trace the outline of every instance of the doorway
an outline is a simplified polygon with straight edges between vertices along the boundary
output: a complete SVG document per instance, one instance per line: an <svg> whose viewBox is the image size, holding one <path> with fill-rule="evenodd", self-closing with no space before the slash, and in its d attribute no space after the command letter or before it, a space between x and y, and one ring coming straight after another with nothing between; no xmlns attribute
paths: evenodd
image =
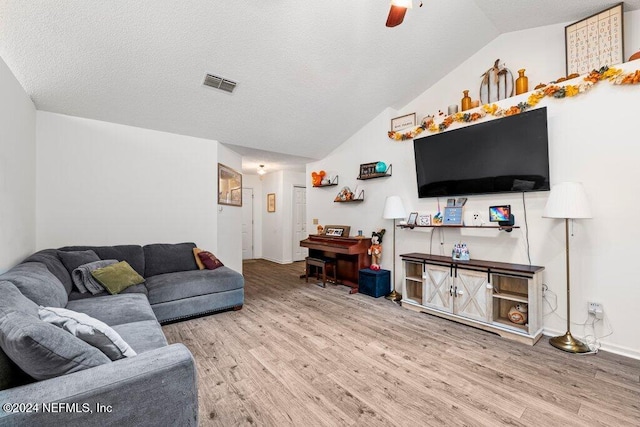
<svg viewBox="0 0 640 427"><path fill-rule="evenodd" d="M243 188L242 191L242 259L254 259L253 246L253 235L254 231L253 228L254 224L253 215L253 201L254 197L253 192L253 188Z"/></svg>

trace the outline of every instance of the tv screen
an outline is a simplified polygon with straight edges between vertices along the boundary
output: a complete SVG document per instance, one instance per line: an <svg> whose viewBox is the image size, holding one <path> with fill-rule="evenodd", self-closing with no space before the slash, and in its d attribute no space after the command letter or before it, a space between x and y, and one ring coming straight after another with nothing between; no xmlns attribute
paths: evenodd
<svg viewBox="0 0 640 427"><path fill-rule="evenodd" d="M547 120L547 108L541 108L530 111L461 128L414 140L414 145L418 192L419 198L446 196L515 192L545 191L550 189Z"/></svg>

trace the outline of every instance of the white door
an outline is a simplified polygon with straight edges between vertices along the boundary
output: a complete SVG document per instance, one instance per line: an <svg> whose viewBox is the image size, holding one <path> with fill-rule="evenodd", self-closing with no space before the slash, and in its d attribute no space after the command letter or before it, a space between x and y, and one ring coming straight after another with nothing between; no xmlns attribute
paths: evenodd
<svg viewBox="0 0 640 427"><path fill-rule="evenodd" d="M304 260L308 253L308 249L300 246L300 241L308 237L306 227L306 187L296 187L293 190L293 255L292 257L293 261L297 261Z"/></svg>
<svg viewBox="0 0 640 427"><path fill-rule="evenodd" d="M476 272L457 269L457 277L454 283L455 305L453 313L466 317L485 322L491 321L492 311L491 290L487 289L488 277L485 272Z"/></svg>
<svg viewBox="0 0 640 427"><path fill-rule="evenodd" d="M450 272L450 268L440 266L426 265L425 270L425 293L423 297L423 305L451 313L453 308L452 305L452 278Z"/></svg>
<svg viewBox="0 0 640 427"><path fill-rule="evenodd" d="M253 188L243 188L242 193L242 259L253 259Z"/></svg>

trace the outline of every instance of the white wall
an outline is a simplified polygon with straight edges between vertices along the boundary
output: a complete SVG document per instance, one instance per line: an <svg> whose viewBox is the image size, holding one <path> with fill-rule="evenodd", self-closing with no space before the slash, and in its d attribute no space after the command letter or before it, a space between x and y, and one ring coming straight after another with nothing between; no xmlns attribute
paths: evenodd
<svg viewBox="0 0 640 427"><path fill-rule="evenodd" d="M614 211L622 205L625 212L636 212L640 210L636 172L637 164L637 105L640 93L640 86L615 86L602 81L588 93L569 99L545 99L540 105L549 107L550 172L552 184L567 181L582 181L591 199L594 219L575 222L571 246L572 286L572 332L579 337L592 332L581 325L587 318L587 301L595 301L604 304L605 322L596 326L596 336L613 333L602 340L604 349L640 358L640 336L635 330L640 318L637 303L640 299L640 288L632 261L640 235L640 227L633 226L632 216L624 220L617 220ZM386 138L390 118L415 111L420 117L459 102L465 88L477 94L480 83L479 76L499 57L513 72L526 67L531 89L539 82L547 82L564 75L564 25L553 25L500 36L402 109L384 111L326 158L307 165L307 175L321 169L340 176L340 187L307 188L307 218L309 230L314 229L311 218L319 218L321 224L334 223L351 225L352 230L363 229L367 235L381 226L391 231L392 222L381 218L385 196L401 195L408 212L435 213L438 209L436 199L417 199L412 141L396 142ZM524 227L510 234L493 230L457 229L397 230L397 253L417 252L449 254L453 244L460 240L468 243L474 258L528 264ZM545 266L544 280L557 299L558 311L545 316L546 333L565 332L566 295L563 221L541 218L548 192L526 194L526 201L532 264ZM486 221L488 205L511 204L519 226L524 226L524 212L521 194L469 196L465 215L468 223L474 211L482 212ZM393 177L361 182L356 180L359 164L380 160L393 164ZM640 43L640 10L625 14L627 58ZM365 202L358 204L332 203L338 188L348 184L352 189L359 183L365 190ZM383 268L392 269L390 234L386 234L384 243ZM525 95L500 102L505 107L527 99ZM401 277L400 262L396 262L394 272L399 286ZM624 65L629 70L640 69L640 60ZM550 295L550 305L557 305ZM545 314L552 309L545 304Z"/></svg>
<svg viewBox="0 0 640 427"><path fill-rule="evenodd" d="M279 263L284 263L283 254L283 241L282 237L283 229L283 204L282 191L284 179L284 175L283 171L279 171L265 174L262 181L262 194L255 196L262 200L263 207L262 214L262 257L267 260ZM276 212L267 212L266 204L267 194L276 193Z"/></svg>
<svg viewBox="0 0 640 427"><path fill-rule="evenodd" d="M36 113L35 106L4 62L0 58L0 119L0 273L10 268L35 251L35 211L36 189L35 154L36 140Z"/></svg>
<svg viewBox="0 0 640 427"><path fill-rule="evenodd" d="M216 254L222 261L227 266L242 273L242 207L223 205L218 205L217 226L217 250ZM222 144L218 144L218 162L219 162L237 171L241 171L242 167L242 159L240 155ZM217 194L217 183L215 189L215 194ZM216 167L216 178L217 180L217 164Z"/></svg>
<svg viewBox="0 0 640 427"><path fill-rule="evenodd" d="M218 142L133 127L39 111L37 115L37 248L57 247L67 245L86 245L145 244L159 242L181 242L190 241L217 254L227 263L218 246L217 199L217 178Z"/></svg>
<svg viewBox="0 0 640 427"><path fill-rule="evenodd" d="M262 181L258 175L245 175L243 177L243 188L252 188L254 197L253 200L253 243L254 247L253 252L253 258L263 258L262 246L263 224L263 216L266 214L265 199L262 192Z"/></svg>

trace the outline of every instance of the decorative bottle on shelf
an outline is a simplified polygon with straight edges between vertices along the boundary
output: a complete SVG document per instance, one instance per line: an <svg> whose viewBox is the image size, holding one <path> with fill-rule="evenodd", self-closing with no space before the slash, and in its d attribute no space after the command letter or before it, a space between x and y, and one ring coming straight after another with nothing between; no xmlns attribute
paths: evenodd
<svg viewBox="0 0 640 427"><path fill-rule="evenodd" d="M528 92L528 77L524 75L524 74L526 70L524 69L520 69L519 71L518 69L519 76L516 81L516 95L517 95Z"/></svg>
<svg viewBox="0 0 640 427"><path fill-rule="evenodd" d="M467 110L471 108L472 100L468 93L469 93L469 90L464 90L463 92L464 96L461 101L461 110L463 111Z"/></svg>

